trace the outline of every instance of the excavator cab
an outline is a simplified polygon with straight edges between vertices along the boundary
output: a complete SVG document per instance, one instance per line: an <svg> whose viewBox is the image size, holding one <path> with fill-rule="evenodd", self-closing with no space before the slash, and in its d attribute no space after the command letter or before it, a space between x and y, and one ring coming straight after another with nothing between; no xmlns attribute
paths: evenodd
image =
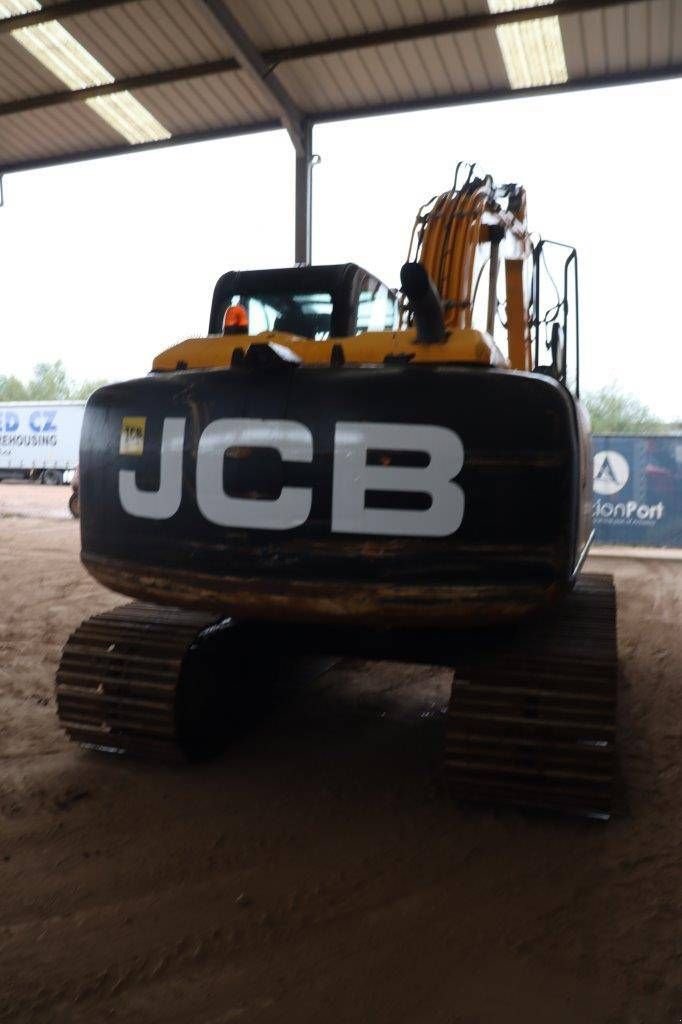
<svg viewBox="0 0 682 1024"><path fill-rule="evenodd" d="M352 336L372 330L395 330L398 320L397 294L377 278L356 264L300 267L225 273L218 281L214 290L209 321L209 335L221 335L231 311L240 305L246 312L247 329L243 332L251 336L268 333L287 334L308 340L323 341L331 338Z"/></svg>

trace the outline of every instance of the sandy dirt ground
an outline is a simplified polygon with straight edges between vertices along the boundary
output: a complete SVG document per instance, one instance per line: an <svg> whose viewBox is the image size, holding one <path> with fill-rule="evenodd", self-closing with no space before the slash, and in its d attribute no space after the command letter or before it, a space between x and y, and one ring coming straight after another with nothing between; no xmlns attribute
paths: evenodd
<svg viewBox="0 0 682 1024"><path fill-rule="evenodd" d="M72 519L68 507L68 501L72 493L70 485L42 485L29 482L3 480L0 484L0 516L13 516L27 518Z"/></svg>
<svg viewBox="0 0 682 1024"><path fill-rule="evenodd" d="M56 724L52 682L61 646L80 619L118 602L88 578L78 564L78 524L55 516L67 488L43 488L24 500L45 502L40 517L8 516L8 502L21 500L0 485L0 1020L57 1024L111 1021L141 1024L276 1024L396 1024L677 1024L682 1018L682 744L682 562L592 559L591 569L615 572L618 587L622 676L622 760L628 799L624 814L607 824L453 805L438 777L449 673L423 668L340 663L309 684L285 687L270 714L218 760L198 767L165 769L97 756L68 744Z"/></svg>

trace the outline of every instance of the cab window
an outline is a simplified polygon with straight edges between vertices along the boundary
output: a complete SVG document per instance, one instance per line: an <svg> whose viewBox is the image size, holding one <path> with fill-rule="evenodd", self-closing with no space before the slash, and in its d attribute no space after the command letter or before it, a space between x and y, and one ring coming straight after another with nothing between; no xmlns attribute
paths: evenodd
<svg viewBox="0 0 682 1024"><path fill-rule="evenodd" d="M380 331L395 330L397 326L397 305L394 294L383 284L370 278L364 285L359 297L356 327L356 334L361 334L370 331Z"/></svg>
<svg viewBox="0 0 682 1024"><path fill-rule="evenodd" d="M250 295L244 294L231 296L225 307L240 305L246 309L248 320L248 335L252 336L265 332L279 331L289 333L313 340L325 340L330 336L333 305L331 293L316 293L280 294L272 293Z"/></svg>

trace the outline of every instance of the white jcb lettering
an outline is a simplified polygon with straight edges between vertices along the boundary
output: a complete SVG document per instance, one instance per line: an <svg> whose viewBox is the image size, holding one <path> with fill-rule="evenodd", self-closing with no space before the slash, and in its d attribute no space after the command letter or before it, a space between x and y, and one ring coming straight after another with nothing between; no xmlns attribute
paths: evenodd
<svg viewBox="0 0 682 1024"><path fill-rule="evenodd" d="M462 441L455 432L443 427L412 424L341 422L335 426L331 531L337 533L395 536L446 537L456 532L463 521L465 500L461 486L453 481L465 463ZM232 448L276 450L283 462L311 464L313 460L313 438L310 429L296 421L241 418L225 418L209 423L199 438L196 463L196 499L199 510L207 520L219 526L284 531L304 525L311 512L313 494L310 487L283 486L277 498L246 498L230 496L224 488L224 463ZM119 495L123 509L132 516L159 520L170 519L180 509L186 418L165 418L160 447L159 485L157 490L140 490L135 470L119 470ZM431 502L427 509L366 507L368 491L425 495ZM372 451L416 453L429 457L427 466L368 465L368 453Z"/></svg>
<svg viewBox="0 0 682 1024"><path fill-rule="evenodd" d="M140 490L137 483L135 470L121 469L119 473L119 495L122 506L127 513L134 516L159 520L168 519L175 515L180 506L182 494L182 468L185 426L186 421L184 417L171 417L164 420L161 445L159 488L154 491Z"/></svg>
<svg viewBox="0 0 682 1024"><path fill-rule="evenodd" d="M216 420L206 428L200 438L197 456L197 502L202 513L210 522L224 526L274 530L290 530L303 524L309 516L312 503L312 492L309 488L283 487L277 499L253 499L232 497L225 493L223 485L223 468L226 451L236 447L275 449L283 461L309 463L313 460L313 439L310 430L298 422L285 420L229 419Z"/></svg>
<svg viewBox="0 0 682 1024"><path fill-rule="evenodd" d="M464 513L464 494L462 488L451 480L461 471L464 460L463 445L458 435L449 429L437 426L385 423L342 422L336 425L332 513L332 532L400 536L449 536L460 527ZM378 508L366 508L366 493L371 490L385 492L401 492L425 494L431 498L431 506L425 510ZM425 453L431 458L427 467L367 466L367 456L370 449L389 451Z"/></svg>

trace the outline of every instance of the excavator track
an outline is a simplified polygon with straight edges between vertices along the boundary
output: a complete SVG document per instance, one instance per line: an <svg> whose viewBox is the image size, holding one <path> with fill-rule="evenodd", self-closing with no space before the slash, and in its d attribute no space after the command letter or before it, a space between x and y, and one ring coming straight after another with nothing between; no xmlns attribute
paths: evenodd
<svg viewBox="0 0 682 1024"><path fill-rule="evenodd" d="M58 716L69 737L80 744L108 752L139 755L147 759L171 761L185 756L201 737L184 735L187 708L183 707L183 671L190 653L197 651L200 639L216 621L216 616L134 602L85 620L70 637L64 648L56 679ZM200 702L207 704L206 686L192 679Z"/></svg>
<svg viewBox="0 0 682 1024"><path fill-rule="evenodd" d="M556 614L501 637L485 638L482 651L475 651L457 665L449 708L446 735L446 774L455 796L464 800L500 804L506 803L605 818L613 813L616 766L616 726L618 678L615 593L612 576L583 574Z"/></svg>

